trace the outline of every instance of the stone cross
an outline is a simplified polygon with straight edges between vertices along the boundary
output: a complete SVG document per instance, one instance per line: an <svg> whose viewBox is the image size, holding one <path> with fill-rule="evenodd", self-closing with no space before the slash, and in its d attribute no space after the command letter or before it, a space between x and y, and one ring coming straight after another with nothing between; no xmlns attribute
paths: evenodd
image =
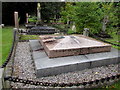
<svg viewBox="0 0 120 90"><path fill-rule="evenodd" d="M85 36L89 36L89 28L84 28L83 35Z"/></svg>
<svg viewBox="0 0 120 90"><path fill-rule="evenodd" d="M26 23L28 23L28 17L29 17L28 13L26 13Z"/></svg>
<svg viewBox="0 0 120 90"><path fill-rule="evenodd" d="M14 16L15 24L15 28L19 28L19 23L18 16L18 12L14 12Z"/></svg>

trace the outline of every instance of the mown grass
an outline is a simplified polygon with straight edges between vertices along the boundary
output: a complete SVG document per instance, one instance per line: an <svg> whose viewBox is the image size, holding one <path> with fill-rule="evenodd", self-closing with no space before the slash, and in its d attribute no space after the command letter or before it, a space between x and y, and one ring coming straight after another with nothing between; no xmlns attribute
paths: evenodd
<svg viewBox="0 0 120 90"><path fill-rule="evenodd" d="M6 27L4 28L3 28L1 33L2 41L2 61L1 59L0 61L1 61L0 64L0 65L5 62L5 61L7 58L10 51L12 45L13 35L13 27Z"/></svg>
<svg viewBox="0 0 120 90"><path fill-rule="evenodd" d="M20 40L26 40L35 39L39 39L39 35L20 35L21 39L20 37Z"/></svg>
<svg viewBox="0 0 120 90"><path fill-rule="evenodd" d="M120 45L120 35L117 35L116 32L114 32L110 34L112 37L113 38L105 39L105 40L112 43ZM112 47L113 47L120 50L120 47L112 45Z"/></svg>

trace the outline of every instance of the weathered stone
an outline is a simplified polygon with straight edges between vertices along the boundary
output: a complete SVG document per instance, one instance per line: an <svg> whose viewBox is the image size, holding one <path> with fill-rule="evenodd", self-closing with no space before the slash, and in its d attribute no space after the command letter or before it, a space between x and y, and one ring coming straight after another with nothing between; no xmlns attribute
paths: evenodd
<svg viewBox="0 0 120 90"><path fill-rule="evenodd" d="M4 80L3 72L4 74L4 69L2 68L0 68L0 90L4 89L3 88L4 83L3 78Z"/></svg>
<svg viewBox="0 0 120 90"><path fill-rule="evenodd" d="M63 39L62 37L60 38L56 38L59 36L54 36L46 35L44 36L40 36L40 41L43 47L49 58L59 57L66 56L70 56L84 54L92 53L103 52L110 51L111 49L111 45L103 42L98 41L89 37L83 36L84 35L72 36L63 36Z"/></svg>

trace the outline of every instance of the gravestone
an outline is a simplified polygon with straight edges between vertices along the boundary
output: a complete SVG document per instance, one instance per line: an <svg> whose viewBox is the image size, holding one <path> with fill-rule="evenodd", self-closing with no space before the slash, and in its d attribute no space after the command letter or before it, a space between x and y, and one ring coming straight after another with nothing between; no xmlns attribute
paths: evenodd
<svg viewBox="0 0 120 90"><path fill-rule="evenodd" d="M83 35L85 36L89 36L89 29L88 28L84 28Z"/></svg>
<svg viewBox="0 0 120 90"><path fill-rule="evenodd" d="M71 30L76 32L76 28L75 24L73 24L72 28L73 29Z"/></svg>
<svg viewBox="0 0 120 90"><path fill-rule="evenodd" d="M28 13L26 13L26 23L28 23L28 17L29 17Z"/></svg>
<svg viewBox="0 0 120 90"><path fill-rule="evenodd" d="M14 16L15 24L15 28L19 28L19 23L18 16L18 12L14 12Z"/></svg>

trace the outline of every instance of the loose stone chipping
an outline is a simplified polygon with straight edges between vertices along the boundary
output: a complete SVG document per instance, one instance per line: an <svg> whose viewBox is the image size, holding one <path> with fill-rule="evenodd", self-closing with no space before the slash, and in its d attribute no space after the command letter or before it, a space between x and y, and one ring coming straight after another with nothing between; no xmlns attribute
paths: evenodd
<svg viewBox="0 0 120 90"><path fill-rule="evenodd" d="M80 82L89 81L102 78L109 76L115 75L119 73L120 69L119 66L120 64L104 66L91 69L86 69L81 71L77 71L66 73L60 74L60 75L45 77L40 78L36 78L35 71L34 63L31 57L30 47L29 46L29 42L19 42L17 47L15 56L14 61L14 67L13 76L18 76L19 78L32 80L35 81L47 82L56 83L54 82L59 83L73 83ZM43 86L28 85L30 84L16 83L12 82L11 84L12 88L40 88ZM83 86L79 86L80 88Z"/></svg>

